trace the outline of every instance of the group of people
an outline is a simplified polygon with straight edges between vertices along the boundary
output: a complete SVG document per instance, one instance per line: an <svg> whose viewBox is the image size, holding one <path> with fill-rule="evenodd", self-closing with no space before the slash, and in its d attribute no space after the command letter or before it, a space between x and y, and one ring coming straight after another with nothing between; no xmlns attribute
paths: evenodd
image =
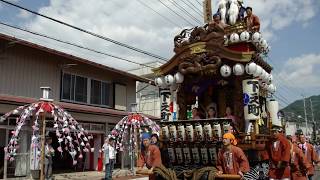
<svg viewBox="0 0 320 180"><path fill-rule="evenodd" d="M260 22L259 17L252 13L253 10L252 7L245 7L247 8L242 8L246 13L245 19L240 17L239 19L244 21L246 23L247 29L248 31L252 32L256 32L260 31ZM220 26L224 28L229 26L222 21L221 20L221 16L220 12L217 12L217 13L213 15L213 19L212 22L209 23L210 26L216 26L216 25ZM242 14L241 16L243 16Z"/></svg>
<svg viewBox="0 0 320 180"><path fill-rule="evenodd" d="M218 117L216 108L212 106L209 106L207 109L206 115L204 119L203 112L202 114L198 107L194 107L192 110L192 118L193 120L206 119L211 119L216 118ZM233 115L233 113L231 107L227 106L226 108L225 115L224 114L223 118L227 118L232 120L232 125L237 128L239 128L240 124L239 119L237 116Z"/></svg>
<svg viewBox="0 0 320 180"><path fill-rule="evenodd" d="M162 163L161 158L161 154L159 148L158 134L155 134L143 133L141 137L142 143L141 148L141 152L139 157L137 163L138 170L142 169L145 165L149 170L151 173L153 169L155 167L159 167ZM105 180L112 180L112 172L114 168L114 166L116 162L116 154L117 152L115 148L115 141L116 140L111 137L107 137L104 144L102 148L102 150L104 153L105 175Z"/></svg>
<svg viewBox="0 0 320 180"><path fill-rule="evenodd" d="M302 134L294 136L285 136L282 127L273 126L270 141L267 143L265 151L261 151L259 154L261 161L268 162L270 166L269 169L269 179L272 180L311 180L314 174L315 166L320 162L319 157L315 149L311 144L307 142L305 136ZM237 174L244 178L244 174L249 172L250 168L248 160L243 150L236 146L237 142L235 136L231 133L226 133L223 137L223 147L218 154L217 164L218 174Z"/></svg>
<svg viewBox="0 0 320 180"><path fill-rule="evenodd" d="M286 138L281 127L274 127L273 130L272 139L267 147L270 153L270 176L274 179L280 179L289 180L290 178L294 180L296 179L300 180L307 179L311 180L314 173L315 164L317 166L319 162L319 158L314 148L310 143L306 141L306 137L302 134L297 134L294 136L287 136Z"/></svg>
<svg viewBox="0 0 320 180"><path fill-rule="evenodd" d="M269 180L311 180L314 173L314 167L320 162L316 149L311 144L307 142L305 136L302 134L294 136L285 136L282 127L273 126L270 141L267 143L264 151L259 151L259 158L261 162L268 162L269 166ZM250 167L248 159L243 150L237 146L237 140L232 133L225 133L223 136L223 146L219 151L216 164L217 174L231 174L243 176L250 171ZM138 158L137 163L138 170L140 170L145 166L151 173L154 167L158 167L162 164L161 155L159 148L158 136L156 134L142 133L142 143L141 152ZM114 139L108 138L103 148L105 155L106 180L112 179L112 171L115 161L116 150L114 148Z"/></svg>

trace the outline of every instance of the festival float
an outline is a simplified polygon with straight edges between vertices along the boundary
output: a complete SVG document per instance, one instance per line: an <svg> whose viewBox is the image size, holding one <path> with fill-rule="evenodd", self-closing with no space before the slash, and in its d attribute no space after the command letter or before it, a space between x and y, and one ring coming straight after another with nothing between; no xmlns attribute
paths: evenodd
<svg viewBox="0 0 320 180"><path fill-rule="evenodd" d="M268 139L272 125L282 126L277 114L279 104L271 97L277 89L273 83L272 68L266 61L270 47L260 31L260 23L256 16L254 20L244 16L245 8L242 1L232 0L220 0L217 13L211 21L211 6L209 1L204 5L209 7L207 24L202 27L197 27L182 30L180 34L174 37L174 56L166 63L154 70L156 77L154 83L160 88L161 104L160 141L162 142L161 151L167 154L167 158L162 159L165 168L155 169L163 173L166 179L181 179L190 178L200 179L205 173L208 179L240 179L240 175L229 175L225 174L217 176L215 166L218 152L222 145L222 135L226 132L233 132L237 139L239 147L247 154L251 167L251 171L245 175L245 179L258 179L260 170L266 177L268 173L268 165L259 162L258 154L265 150L265 145ZM207 111L211 108L216 111L215 117L208 117ZM197 118L191 118L192 111L198 111ZM168 175L174 170L174 176Z"/></svg>

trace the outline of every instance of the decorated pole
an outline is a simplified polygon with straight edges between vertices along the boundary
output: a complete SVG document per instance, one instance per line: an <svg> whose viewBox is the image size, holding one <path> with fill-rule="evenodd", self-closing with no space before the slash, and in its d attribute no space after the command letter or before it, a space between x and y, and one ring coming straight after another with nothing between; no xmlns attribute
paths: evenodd
<svg viewBox="0 0 320 180"><path fill-rule="evenodd" d="M46 132L46 112L42 112L41 114L40 112L42 127L41 144L41 151L40 170L40 180L44 180L45 178L45 162L44 164L45 158L45 146L46 136L45 138ZM42 98L40 98L40 100L45 101L54 101L51 99L49 99L49 93L51 89L50 87L40 87L40 88L42 91Z"/></svg>
<svg viewBox="0 0 320 180"><path fill-rule="evenodd" d="M41 162L40 166L41 170L39 171L41 172L40 176L40 180L44 180L45 178L45 166L44 168L45 162L44 164L45 156L45 136L46 132L45 134L46 124L46 119L45 121L46 117L45 117L46 115L44 111L43 113L41 113L42 130L41 143L41 157L40 164Z"/></svg>

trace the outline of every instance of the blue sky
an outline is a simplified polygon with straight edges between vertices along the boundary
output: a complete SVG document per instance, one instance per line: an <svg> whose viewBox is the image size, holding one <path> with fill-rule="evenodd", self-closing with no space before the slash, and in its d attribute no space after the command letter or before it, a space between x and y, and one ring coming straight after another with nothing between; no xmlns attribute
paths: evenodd
<svg viewBox="0 0 320 180"><path fill-rule="evenodd" d="M281 96L280 105L284 106L300 98L302 93L308 96L320 94L320 47L319 43L320 25L320 0L244 0L245 5L253 6L253 12L260 17L262 26L262 33L272 47L268 62L275 67L274 74L277 87L277 96ZM97 33L165 57L170 58L173 54L173 37L180 32L181 28L174 25L149 9L137 0L128 1L122 0L71 0L67 1L59 0L12 0L10 1L25 7L62 20ZM68 28L19 10L13 7L0 3L0 21L20 26L55 37L73 42L130 59L134 59L138 62L147 63L155 60L127 50ZM24 38L60 50L90 59L97 62L124 70L136 68L138 66L124 62L113 61L108 58L54 42L35 37L0 25L0 32L13 35L19 38ZM164 7L155 0L149 0L144 2L159 13L183 27L189 25ZM213 0L213 11L216 11L217 0ZM194 5L201 9L200 5L194 1ZM167 5L171 6L168 0Z"/></svg>

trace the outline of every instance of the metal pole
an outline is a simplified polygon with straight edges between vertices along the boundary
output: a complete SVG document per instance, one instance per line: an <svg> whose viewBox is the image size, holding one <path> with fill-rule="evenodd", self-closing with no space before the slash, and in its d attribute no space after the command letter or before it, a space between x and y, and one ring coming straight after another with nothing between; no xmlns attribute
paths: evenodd
<svg viewBox="0 0 320 180"><path fill-rule="evenodd" d="M44 166L45 154L45 130L46 126L45 113L41 113L42 128L41 143L41 153L40 168L41 168L40 175L40 180L44 180L45 178Z"/></svg>
<svg viewBox="0 0 320 180"><path fill-rule="evenodd" d="M4 160L4 166L3 175L3 179L7 179L7 166L8 164L6 159L7 155L7 153L5 153ZM4 130L6 131L5 140L6 144L8 142L8 138L9 130L8 129Z"/></svg>
<svg viewBox="0 0 320 180"><path fill-rule="evenodd" d="M305 133L307 136L308 129L307 116L306 110L305 97L303 96L304 110L305 119L306 129Z"/></svg>

